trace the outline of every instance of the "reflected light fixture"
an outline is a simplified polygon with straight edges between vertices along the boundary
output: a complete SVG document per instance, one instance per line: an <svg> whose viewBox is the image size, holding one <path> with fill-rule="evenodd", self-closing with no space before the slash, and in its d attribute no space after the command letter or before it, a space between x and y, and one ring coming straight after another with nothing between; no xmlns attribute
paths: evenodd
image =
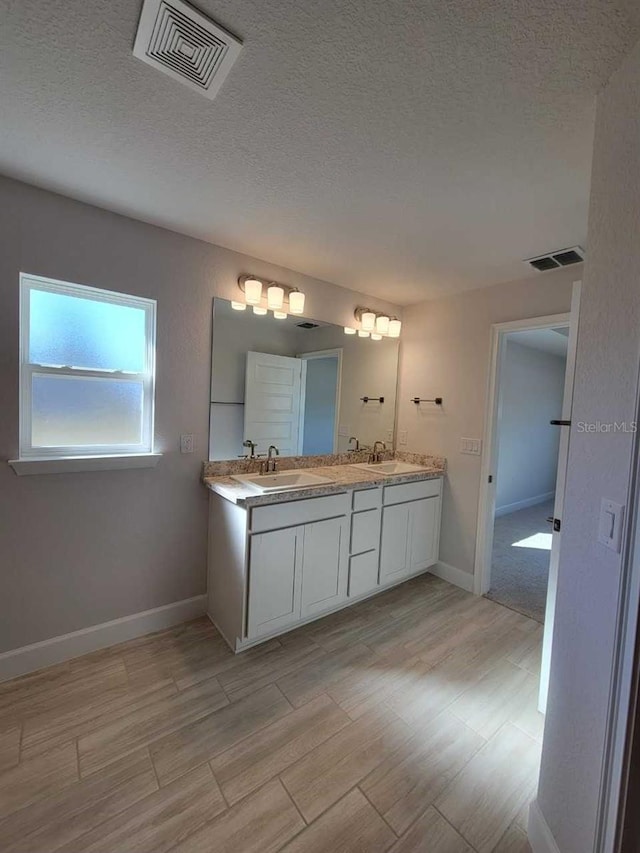
<svg viewBox="0 0 640 853"><path fill-rule="evenodd" d="M305 294L300 291L294 290L289 293L289 306L291 314L300 315L304 312L305 298Z"/></svg>
<svg viewBox="0 0 640 853"><path fill-rule="evenodd" d="M260 303L262 296L262 283L260 280L252 278L247 278L244 282L244 290L246 303L252 305L257 305Z"/></svg>
<svg viewBox="0 0 640 853"><path fill-rule="evenodd" d="M371 333L371 339L375 341L379 341L383 339L383 335L376 333Z"/></svg>
<svg viewBox="0 0 640 853"><path fill-rule="evenodd" d="M276 309L273 313L275 319L282 320L287 319L287 313L282 311L277 311Z"/></svg>
<svg viewBox="0 0 640 853"><path fill-rule="evenodd" d="M401 328L402 324L400 320L394 318L390 320L389 325L389 337L396 338L400 338Z"/></svg>
<svg viewBox="0 0 640 853"><path fill-rule="evenodd" d="M268 314L267 309L263 307L254 305L253 308L253 313L256 315L263 316Z"/></svg>
<svg viewBox="0 0 640 853"><path fill-rule="evenodd" d="M358 336L362 338L367 338L370 336L370 332L360 329L362 330L358 330Z"/></svg>
<svg viewBox="0 0 640 853"><path fill-rule="evenodd" d="M389 330L390 318L385 315L379 315L376 319L376 332L380 335L384 335L388 334Z"/></svg>
<svg viewBox="0 0 640 853"><path fill-rule="evenodd" d="M284 301L284 289L278 285L274 284L270 284L267 290L267 304L269 309L276 311L281 311Z"/></svg>
<svg viewBox="0 0 640 853"><path fill-rule="evenodd" d="M246 303L235 301L231 301L231 305L232 309L238 311L245 311L247 306Z"/></svg>
<svg viewBox="0 0 640 853"><path fill-rule="evenodd" d="M355 335L357 331L355 328L351 327L344 327L344 333L347 335Z"/></svg>

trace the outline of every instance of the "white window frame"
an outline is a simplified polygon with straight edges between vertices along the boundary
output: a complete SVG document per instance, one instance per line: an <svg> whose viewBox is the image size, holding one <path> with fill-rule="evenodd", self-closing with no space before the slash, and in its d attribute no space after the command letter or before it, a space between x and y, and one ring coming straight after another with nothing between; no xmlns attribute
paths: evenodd
<svg viewBox="0 0 640 853"><path fill-rule="evenodd" d="M156 300L124 294L25 273L20 273L20 377L19 432L20 461L30 462L37 460L66 460L156 456L153 452L154 434L155 376ZM33 289L145 310L145 334L146 346L144 371L140 372L128 372L115 370L78 368L73 366L56 366L31 363L28 359L30 330L30 295ZM142 382L143 388L142 440L139 444L58 446L54 447L33 446L31 440L32 396L32 376L46 374L76 378L91 378L97 381L108 378L116 378L123 381ZM112 467L127 467L120 465ZM85 470L81 467L75 470Z"/></svg>

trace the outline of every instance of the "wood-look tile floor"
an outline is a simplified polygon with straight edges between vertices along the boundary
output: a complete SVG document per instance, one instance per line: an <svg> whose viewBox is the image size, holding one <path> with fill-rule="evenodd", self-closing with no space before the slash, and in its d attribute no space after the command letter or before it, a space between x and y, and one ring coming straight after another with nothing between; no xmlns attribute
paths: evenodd
<svg viewBox="0 0 640 853"><path fill-rule="evenodd" d="M525 835L527 808L535 793L543 722L536 708L542 626L485 598L475 597L428 575L234 657L206 618L124 644L0 685L0 849L5 853L253 853L322 853L470 853L522 853L530 850Z"/></svg>

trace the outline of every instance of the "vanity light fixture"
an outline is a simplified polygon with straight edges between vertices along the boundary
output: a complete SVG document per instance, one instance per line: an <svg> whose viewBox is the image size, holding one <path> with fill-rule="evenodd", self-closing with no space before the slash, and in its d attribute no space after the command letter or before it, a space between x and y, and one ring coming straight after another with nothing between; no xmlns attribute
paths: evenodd
<svg viewBox="0 0 640 853"><path fill-rule="evenodd" d="M262 316L267 315L268 312L266 308L259 306L254 305L253 308L253 313L256 315Z"/></svg>
<svg viewBox="0 0 640 853"><path fill-rule="evenodd" d="M383 339L383 335L373 332L375 333L371 333L371 339L375 341L379 341Z"/></svg>
<svg viewBox="0 0 640 853"><path fill-rule="evenodd" d="M270 284L267 290L267 304L269 309L276 311L281 311L284 303L284 289L276 284Z"/></svg>
<svg viewBox="0 0 640 853"><path fill-rule="evenodd" d="M368 311L364 311L361 316L361 325L363 331L371 332L375 330L376 322L376 317L375 313Z"/></svg>
<svg viewBox="0 0 640 853"><path fill-rule="evenodd" d="M344 327L344 333L347 335L355 335L357 331L355 328L351 327Z"/></svg>
<svg viewBox="0 0 640 853"><path fill-rule="evenodd" d="M385 315L378 315L376 319L376 332L380 335L384 335L388 334L389 330L390 318Z"/></svg>
<svg viewBox="0 0 640 853"><path fill-rule="evenodd" d="M292 290L289 294L289 306L291 314L299 315L303 314L305 302L305 295L303 292L296 290Z"/></svg>
<svg viewBox="0 0 640 853"><path fill-rule="evenodd" d="M247 306L246 303L236 301L232 301L231 304L232 309L238 311L245 311Z"/></svg>
<svg viewBox="0 0 640 853"><path fill-rule="evenodd" d="M261 302L263 285L260 280L252 278L247 278L244 282L244 290L246 303L252 305L257 305Z"/></svg>
<svg viewBox="0 0 640 853"><path fill-rule="evenodd" d="M370 332L360 329L362 330L358 330L358 336L362 338L367 338L370 336Z"/></svg>
<svg viewBox="0 0 640 853"><path fill-rule="evenodd" d="M244 274L238 277L238 286L244 295L244 303L239 301L231 303L236 310L243 310L243 305L250 305L261 308L253 312L264 316L268 310L273 311L277 319L283 319L287 317L286 304L288 300L289 313L300 315L304 313L305 299L305 294L297 289L288 285L268 280L262 280L252 275ZM263 304L263 290L266 296L266 309Z"/></svg>
<svg viewBox="0 0 640 853"><path fill-rule="evenodd" d="M398 319L394 318L390 320L389 327L389 337L394 338L398 338L400 337L402 322Z"/></svg>

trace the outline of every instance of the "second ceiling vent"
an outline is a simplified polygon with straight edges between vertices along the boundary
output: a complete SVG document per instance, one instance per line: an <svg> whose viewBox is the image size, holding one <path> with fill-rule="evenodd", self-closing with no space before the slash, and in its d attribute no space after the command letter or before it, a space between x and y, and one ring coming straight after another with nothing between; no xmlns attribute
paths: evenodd
<svg viewBox="0 0 640 853"><path fill-rule="evenodd" d="M584 251L580 246L575 246L525 260L525 262L538 271L544 271L580 263L584 260Z"/></svg>
<svg viewBox="0 0 640 853"><path fill-rule="evenodd" d="M210 19L182 0L145 0L142 10L133 50L133 55L211 99L215 97L237 57L242 46L241 42Z"/></svg>

